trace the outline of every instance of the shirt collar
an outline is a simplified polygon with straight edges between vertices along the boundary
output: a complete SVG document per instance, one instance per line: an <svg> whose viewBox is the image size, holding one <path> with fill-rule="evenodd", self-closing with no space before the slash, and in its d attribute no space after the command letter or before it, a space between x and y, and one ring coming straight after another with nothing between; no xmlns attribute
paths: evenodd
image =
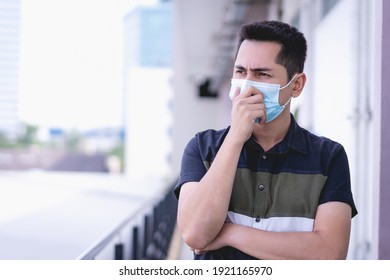
<svg viewBox="0 0 390 280"><path fill-rule="evenodd" d="M278 153L280 154L287 153L289 149L291 149L295 151L303 154L307 154L308 153L307 146L307 142L304 134L304 130L299 126L295 120L294 116L291 113L291 121L288 132L287 133L284 139L278 144L271 149L272 152Z"/></svg>
<svg viewBox="0 0 390 280"><path fill-rule="evenodd" d="M304 129L299 126L295 120L294 116L291 114L291 122L287 133L283 140L268 151L267 153L282 154L287 153L290 149L302 154L307 154L308 152L307 138L305 136ZM263 151L260 145L252 137L245 143L256 149L260 149Z"/></svg>

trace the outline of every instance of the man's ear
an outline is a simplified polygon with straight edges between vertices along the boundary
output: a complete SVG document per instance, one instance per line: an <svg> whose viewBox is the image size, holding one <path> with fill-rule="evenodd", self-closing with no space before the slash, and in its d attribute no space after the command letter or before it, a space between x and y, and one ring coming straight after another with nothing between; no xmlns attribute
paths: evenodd
<svg viewBox="0 0 390 280"><path fill-rule="evenodd" d="M306 82L306 77L305 73L299 73L293 82L294 88L293 86L292 97L294 97L295 98L299 96L303 90L304 87Z"/></svg>

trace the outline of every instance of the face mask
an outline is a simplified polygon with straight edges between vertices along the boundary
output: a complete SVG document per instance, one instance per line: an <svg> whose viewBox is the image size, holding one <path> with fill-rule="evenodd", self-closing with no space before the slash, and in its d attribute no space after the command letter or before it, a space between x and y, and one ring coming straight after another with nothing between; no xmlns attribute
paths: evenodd
<svg viewBox="0 0 390 280"><path fill-rule="evenodd" d="M246 89L246 87L251 86L257 89L263 93L264 100L264 104L266 108L266 123L270 122L279 116L282 112L288 103L290 102L291 98L283 105L279 105L279 94L281 90L287 87L296 76L296 74L286 85L282 87L278 84L272 84L257 82L252 81L243 79L231 79L231 89L229 95L230 99L232 99L234 95L235 91L239 86L241 93ZM255 121L258 122L258 120Z"/></svg>

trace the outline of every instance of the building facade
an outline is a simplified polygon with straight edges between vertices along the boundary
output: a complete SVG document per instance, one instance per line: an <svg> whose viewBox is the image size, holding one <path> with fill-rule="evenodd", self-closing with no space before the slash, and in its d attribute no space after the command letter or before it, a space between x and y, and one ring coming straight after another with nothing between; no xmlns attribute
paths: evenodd
<svg viewBox="0 0 390 280"><path fill-rule="evenodd" d="M18 133L19 124L18 109L18 95L19 73L20 49L20 36L21 14L21 5L20 0L0 0L0 133L6 137L15 138Z"/></svg>
<svg viewBox="0 0 390 280"><path fill-rule="evenodd" d="M133 10L125 17L124 22L125 53L124 86L125 136L125 174L131 177L155 176L160 177L168 176L171 171L170 159L172 150L171 136L172 124L172 63L172 3L168 1L161 1L152 6L140 6Z"/></svg>

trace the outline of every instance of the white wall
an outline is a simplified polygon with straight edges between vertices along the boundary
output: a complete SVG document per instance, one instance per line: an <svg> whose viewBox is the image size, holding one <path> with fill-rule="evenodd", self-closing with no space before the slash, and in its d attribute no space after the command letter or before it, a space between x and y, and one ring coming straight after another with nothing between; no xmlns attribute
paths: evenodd
<svg viewBox="0 0 390 280"><path fill-rule="evenodd" d="M218 116L220 115L220 104L223 97L215 98L199 98L197 90L199 77L212 75L214 70L216 62L212 59L215 55L219 31L221 30L221 24L225 6L228 1L220 0L209 1L207 0L199 0L197 1L187 0L174 1L174 64L175 74L173 79L174 89L173 115L174 119L173 142L173 170L179 172L181 159L184 148L188 141L194 136L196 132L210 128L218 129L223 127Z"/></svg>
<svg viewBox="0 0 390 280"><path fill-rule="evenodd" d="M359 259L373 258L372 247L372 212L374 156L373 140L374 141L372 106L375 92L372 73L375 66L372 59L374 52L369 43L373 40L372 36L374 25L372 18L372 2L349 0L342 0L323 18L319 14L321 1L301 1L300 11L302 28L308 41L308 62L306 70L310 84L303 94L311 96L298 106L309 107L301 122L306 123L314 133L328 137L342 144L345 148L349 158L353 194L359 213L353 220L350 246L348 258Z"/></svg>

